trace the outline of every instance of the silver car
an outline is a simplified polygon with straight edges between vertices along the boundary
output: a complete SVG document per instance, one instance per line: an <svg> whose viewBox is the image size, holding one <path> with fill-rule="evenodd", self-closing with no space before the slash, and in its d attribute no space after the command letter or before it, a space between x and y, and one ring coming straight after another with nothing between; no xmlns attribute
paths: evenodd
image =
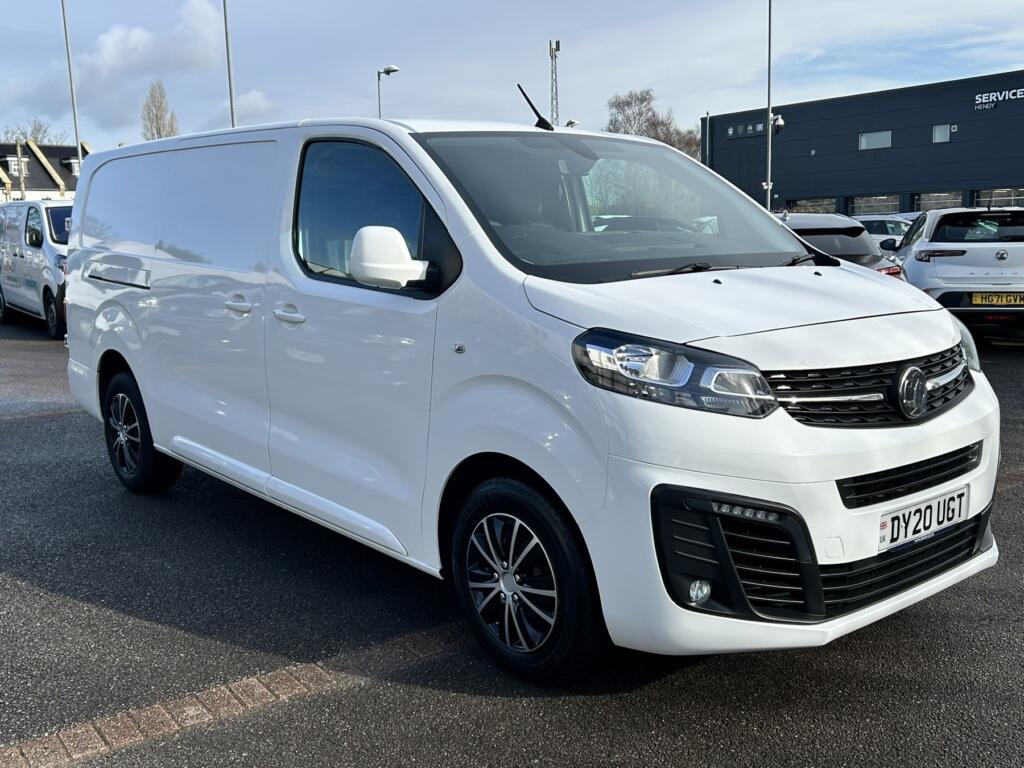
<svg viewBox="0 0 1024 768"><path fill-rule="evenodd" d="M815 248L837 258L870 268L899 279L905 279L900 265L893 259L883 253L879 245L867 232L863 224L847 216L838 214L783 213L777 215L783 223Z"/></svg>

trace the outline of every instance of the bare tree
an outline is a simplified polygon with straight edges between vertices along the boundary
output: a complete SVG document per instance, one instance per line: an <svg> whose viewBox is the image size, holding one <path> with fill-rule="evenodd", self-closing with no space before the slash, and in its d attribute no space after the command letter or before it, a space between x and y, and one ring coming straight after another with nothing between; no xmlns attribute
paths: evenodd
<svg viewBox="0 0 1024 768"><path fill-rule="evenodd" d="M0 140L7 142L23 142L27 140L32 140L39 144L65 144L68 140L68 135L62 131L53 131L51 124L38 117L34 117L25 124L6 125L0 133Z"/></svg>
<svg viewBox="0 0 1024 768"><path fill-rule="evenodd" d="M169 106L165 89L162 82L158 80L150 85L142 111L142 136L146 141L178 135L178 127L176 115Z"/></svg>
<svg viewBox="0 0 1024 768"><path fill-rule="evenodd" d="M701 145L699 128L682 129L677 126L671 109L659 113L655 105L656 98L652 89L642 89L612 96L608 101L609 115L607 130L613 132L644 136L658 140L676 148L695 158L699 158Z"/></svg>

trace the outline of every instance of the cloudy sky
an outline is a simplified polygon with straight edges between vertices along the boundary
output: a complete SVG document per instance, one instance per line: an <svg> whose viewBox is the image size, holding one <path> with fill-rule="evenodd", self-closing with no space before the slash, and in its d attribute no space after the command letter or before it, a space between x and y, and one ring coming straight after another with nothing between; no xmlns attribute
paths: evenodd
<svg viewBox="0 0 1024 768"><path fill-rule="evenodd" d="M315 116L370 115L376 112L375 70L389 63L402 69L383 84L385 115L530 121L514 85L520 80L545 112L548 96L547 38L560 37L560 113L586 127L603 128L608 96L627 89L651 87L682 124L694 123L707 109L716 114L764 104L766 0L646 0L636 3L606 0L496 3L463 0L350 2L343 0L230 0L237 103L242 124ZM938 0L775 0L774 91L778 103L1024 68L1024 0L985 3ZM97 149L140 140L140 111L147 87L155 78L163 81L183 133L221 127L228 123L221 0L67 0L83 136ZM0 127L39 116L72 134L59 0L34 0L4 18L4 43L0 51Z"/></svg>

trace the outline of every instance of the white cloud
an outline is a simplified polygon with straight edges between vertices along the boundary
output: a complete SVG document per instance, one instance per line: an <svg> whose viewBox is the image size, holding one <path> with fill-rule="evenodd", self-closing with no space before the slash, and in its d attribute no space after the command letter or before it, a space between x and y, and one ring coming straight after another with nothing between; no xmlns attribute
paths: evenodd
<svg viewBox="0 0 1024 768"><path fill-rule="evenodd" d="M244 93L236 95L236 110L239 122L243 124L251 124L265 122L275 116L277 108L264 91L257 89L253 89Z"/></svg>
<svg viewBox="0 0 1024 768"><path fill-rule="evenodd" d="M98 37L93 49L79 58L78 67L100 78L107 78L130 70L151 57L155 46L153 34L143 27L128 27L121 25L116 25Z"/></svg>
<svg viewBox="0 0 1024 768"><path fill-rule="evenodd" d="M153 80L210 69L223 64L222 17L210 0L187 0L178 8L177 23L167 30L154 30L138 25L115 24L100 34L74 58L76 84L80 113L96 126L109 130L122 130L137 123L146 91ZM28 109L31 113L57 120L69 114L66 73L62 63L54 62L39 75L18 80L14 88L0 95L0 107ZM170 93L171 106L175 104L174 94Z"/></svg>
<svg viewBox="0 0 1024 768"><path fill-rule="evenodd" d="M279 116L279 107L265 92L259 89L252 89L236 95L235 101L237 125L252 125L271 122ZM227 127L230 112L228 98L221 100L216 111L200 124L199 130L215 130Z"/></svg>

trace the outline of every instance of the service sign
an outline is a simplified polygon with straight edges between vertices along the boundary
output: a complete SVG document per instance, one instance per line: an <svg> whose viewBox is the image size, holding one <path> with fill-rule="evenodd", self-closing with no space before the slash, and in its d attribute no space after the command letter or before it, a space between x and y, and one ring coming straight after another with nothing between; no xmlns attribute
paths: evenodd
<svg viewBox="0 0 1024 768"><path fill-rule="evenodd" d="M975 105L975 109L980 111L995 108L999 103L1004 101L1019 100L1024 101L1024 88L1013 89L976 94L974 99Z"/></svg>

